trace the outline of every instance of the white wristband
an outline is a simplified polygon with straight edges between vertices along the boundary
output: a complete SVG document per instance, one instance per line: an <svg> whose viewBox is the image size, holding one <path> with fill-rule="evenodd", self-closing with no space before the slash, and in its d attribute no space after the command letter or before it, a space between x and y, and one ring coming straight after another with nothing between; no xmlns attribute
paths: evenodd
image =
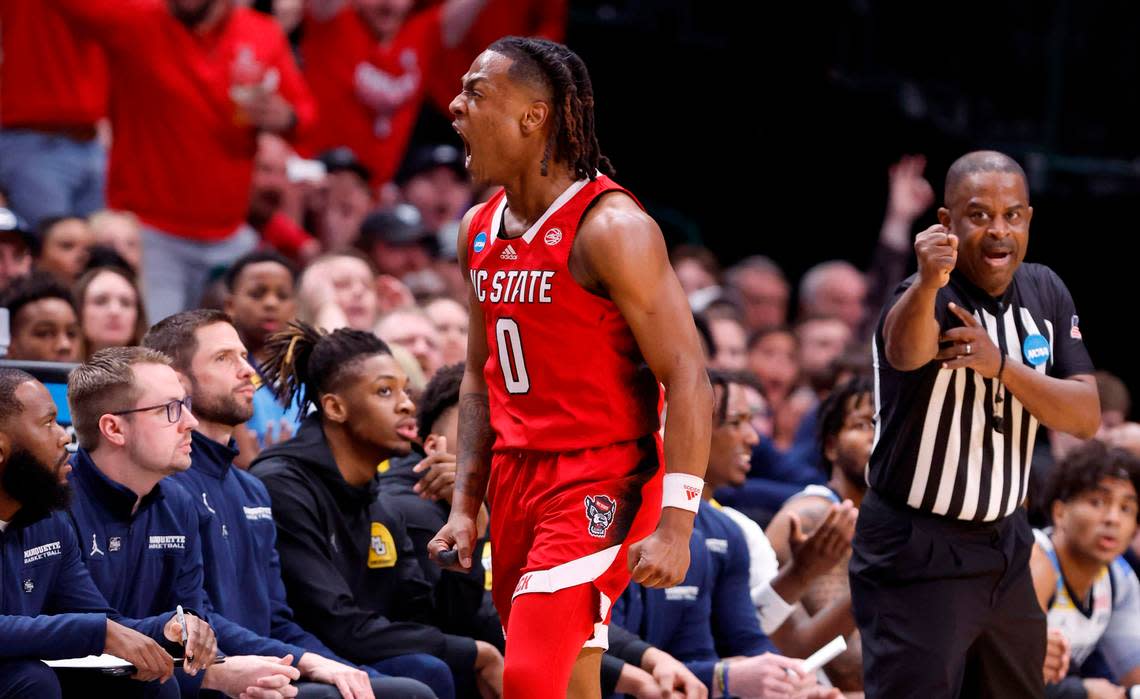
<svg viewBox="0 0 1140 699"><path fill-rule="evenodd" d="M784 623L794 610L794 606L785 601L771 586L770 581L752 589L751 594L752 601L759 613L761 626L764 633L769 635L775 631Z"/></svg>
<svg viewBox="0 0 1140 699"><path fill-rule="evenodd" d="M700 505L704 482L700 477L685 473L666 473L664 477L663 488L662 508L673 507L690 511L696 513Z"/></svg>

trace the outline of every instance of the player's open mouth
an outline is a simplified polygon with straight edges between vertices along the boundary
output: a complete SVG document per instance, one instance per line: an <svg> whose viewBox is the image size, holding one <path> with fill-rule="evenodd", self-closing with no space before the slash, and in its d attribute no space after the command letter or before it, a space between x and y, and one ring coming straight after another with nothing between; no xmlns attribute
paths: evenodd
<svg viewBox="0 0 1140 699"><path fill-rule="evenodd" d="M460 137L463 143L464 151L464 161L465 167L469 168L471 159L471 148L469 143L463 132L459 129L458 125L453 122L452 127Z"/></svg>

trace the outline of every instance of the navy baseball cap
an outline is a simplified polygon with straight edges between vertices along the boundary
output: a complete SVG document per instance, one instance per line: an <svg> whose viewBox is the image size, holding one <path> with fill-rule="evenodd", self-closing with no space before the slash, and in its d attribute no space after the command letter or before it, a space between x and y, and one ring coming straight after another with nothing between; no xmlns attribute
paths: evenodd
<svg viewBox="0 0 1140 699"><path fill-rule="evenodd" d="M372 174L368 167L364 165L350 148L341 146L323 152L318 155L317 160L324 164L327 173L350 171L356 174L367 182L371 180Z"/></svg>
<svg viewBox="0 0 1140 699"><path fill-rule="evenodd" d="M390 208L372 212L363 221L360 228L360 237L363 244L370 245L375 242L383 242L394 245L429 244L434 240L434 234L426 228L419 210L411 204L402 203Z"/></svg>
<svg viewBox="0 0 1140 699"><path fill-rule="evenodd" d="M412 149L406 158L396 179L398 183L402 185L416 176L440 167L451 169L462 181L467 178L464 154L454 146L445 144L438 145L419 146Z"/></svg>
<svg viewBox="0 0 1140 699"><path fill-rule="evenodd" d="M36 241L36 235L30 226L21 218L9 209L0 206L0 242L4 242L18 240L30 249L34 248Z"/></svg>

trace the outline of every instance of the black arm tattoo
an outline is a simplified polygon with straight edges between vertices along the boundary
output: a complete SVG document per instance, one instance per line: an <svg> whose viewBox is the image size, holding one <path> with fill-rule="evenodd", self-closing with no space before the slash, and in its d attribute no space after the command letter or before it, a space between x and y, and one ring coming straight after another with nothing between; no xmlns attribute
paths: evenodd
<svg viewBox="0 0 1140 699"><path fill-rule="evenodd" d="M488 395L477 393L465 393L459 398L458 415L459 442L457 452L457 473L455 489L480 502L484 500L489 477L491 452L494 436L491 428Z"/></svg>

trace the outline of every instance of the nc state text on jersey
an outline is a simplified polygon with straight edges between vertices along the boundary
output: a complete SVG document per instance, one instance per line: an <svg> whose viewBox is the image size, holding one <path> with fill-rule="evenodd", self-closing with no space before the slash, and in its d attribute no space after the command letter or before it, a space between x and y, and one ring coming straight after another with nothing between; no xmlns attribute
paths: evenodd
<svg viewBox="0 0 1140 699"><path fill-rule="evenodd" d="M470 269L470 275L473 286L480 302L503 303L552 303L551 294L552 287L551 282L557 272L549 270L497 270L492 276L488 270Z"/></svg>

